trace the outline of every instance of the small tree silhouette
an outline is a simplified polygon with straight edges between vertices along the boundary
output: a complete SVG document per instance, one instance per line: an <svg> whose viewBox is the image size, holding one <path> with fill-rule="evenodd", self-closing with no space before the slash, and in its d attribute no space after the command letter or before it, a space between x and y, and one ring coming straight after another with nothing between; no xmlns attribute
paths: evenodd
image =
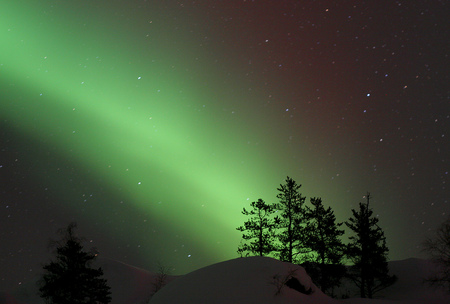
<svg viewBox="0 0 450 304"><path fill-rule="evenodd" d="M431 257L433 262L438 266L438 271L434 274L425 280L432 285L443 287L450 294L450 216L438 228L435 234L434 238L427 238L423 244L425 250Z"/></svg>
<svg viewBox="0 0 450 304"><path fill-rule="evenodd" d="M91 263L96 259L96 254L83 251L82 240L75 235L74 231L76 227L76 223L70 223L66 229L58 231L62 234L62 239L52 243L56 247L55 251L57 259L43 266L44 272L39 283L39 293L46 303L53 304L106 304L111 301L110 290L106 280L101 278L103 272L101 268L95 269L91 267Z"/></svg>
<svg viewBox="0 0 450 304"><path fill-rule="evenodd" d="M266 203L262 199L258 199L258 201L251 203L252 210L248 211L244 208L243 209L242 214L252 217L245 222L243 226L236 228L239 231L243 232L242 238L245 242L240 244L238 247L238 253L242 256L247 256L250 254L262 256L270 254L270 252L274 250L274 229L277 218L272 218L274 211L274 207Z"/></svg>
<svg viewBox="0 0 450 304"><path fill-rule="evenodd" d="M171 271L172 267L168 267L163 264L162 262L158 262L158 270L152 283L153 288L152 292L152 296L155 294L167 284L168 275L170 274L170 269Z"/></svg>

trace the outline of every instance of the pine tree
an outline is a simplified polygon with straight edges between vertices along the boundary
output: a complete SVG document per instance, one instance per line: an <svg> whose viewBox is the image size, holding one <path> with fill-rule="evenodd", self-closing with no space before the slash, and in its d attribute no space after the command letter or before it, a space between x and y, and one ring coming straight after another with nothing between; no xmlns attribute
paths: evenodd
<svg viewBox="0 0 450 304"><path fill-rule="evenodd" d="M304 254L308 252L304 246L305 241L303 231L305 224L305 209L304 205L306 197L301 196L299 192L301 185L298 184L291 178L287 176L285 184L280 184L280 187L276 189L280 192L277 196L279 203L275 204L275 208L280 211L279 220L277 223L278 233L278 253L280 260L292 263L297 263L301 261Z"/></svg>
<svg viewBox="0 0 450 304"><path fill-rule="evenodd" d="M350 241L347 250L347 256L354 263L350 270L349 276L360 290L360 296L363 298L367 297L372 298L375 293L395 283L397 277L389 275L387 259L388 249L383 231L378 225L378 218L373 216L373 211L369 207L370 197L370 193L367 193L367 204L359 203L359 211L352 209L353 217L348 220L346 224L356 235L349 237Z"/></svg>
<svg viewBox="0 0 450 304"><path fill-rule="evenodd" d="M305 229L306 241L305 245L313 251L309 255L308 263L304 265L307 271L315 282L321 289L324 293L331 292L333 287L339 286L341 279L345 273L345 268L342 264L342 260L344 255L344 246L340 238L344 234L344 230L338 229L343 223L336 223L336 218L330 206L327 209L323 206L321 198L310 198L312 208L306 206L306 217L308 221Z"/></svg>
<svg viewBox="0 0 450 304"><path fill-rule="evenodd" d="M244 241L249 243L242 243L238 248L238 252L241 256L245 255L247 256L251 254L262 256L270 254L270 252L274 250L274 230L275 220L272 216L274 212L274 207L266 203L263 199L258 199L258 201L251 203L252 210L248 211L243 207L242 214L247 216L251 216L251 218L245 222L243 226L235 228L243 233L242 237Z"/></svg>
<svg viewBox="0 0 450 304"><path fill-rule="evenodd" d="M96 269L91 267L91 263L95 260L96 254L83 251L82 240L74 234L76 223L71 223L65 231L61 231L63 238L59 241L55 242L56 250L56 260L49 263L43 266L44 272L41 278L39 291L41 297L45 299L46 303L53 304L106 304L111 301L110 290L106 280L102 278L103 272L101 268Z"/></svg>

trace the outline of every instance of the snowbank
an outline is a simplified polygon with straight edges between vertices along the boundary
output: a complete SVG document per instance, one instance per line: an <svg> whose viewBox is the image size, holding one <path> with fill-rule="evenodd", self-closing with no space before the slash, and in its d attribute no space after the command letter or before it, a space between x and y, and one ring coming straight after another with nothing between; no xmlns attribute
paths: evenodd
<svg viewBox="0 0 450 304"><path fill-rule="evenodd" d="M318 303L340 303L324 295L313 283L302 267L288 263L281 262L275 259L264 257L249 257L247 258L239 258L212 265L195 271L181 277L170 283L151 298L150 304L253 304L286 304L303 303L307 304ZM305 294L283 284L290 280L293 287L298 284Z"/></svg>

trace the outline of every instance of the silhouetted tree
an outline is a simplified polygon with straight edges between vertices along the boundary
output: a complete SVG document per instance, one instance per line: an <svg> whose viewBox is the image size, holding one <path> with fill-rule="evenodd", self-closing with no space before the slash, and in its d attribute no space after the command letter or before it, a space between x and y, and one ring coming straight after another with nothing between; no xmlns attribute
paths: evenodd
<svg viewBox="0 0 450 304"><path fill-rule="evenodd" d="M278 230L277 235L279 248L277 249L280 260L292 263L297 263L301 261L302 255L308 252L304 245L305 245L304 229L305 225L305 209L304 205L306 197L301 196L299 192L301 185L298 184L291 178L287 176L285 184L281 184L277 189L280 193L276 197L280 200L275 206L276 210L280 211L279 218L277 225Z"/></svg>
<svg viewBox="0 0 450 304"><path fill-rule="evenodd" d="M153 288L151 296L155 294L161 289L168 283L168 277L170 273L170 272L173 267L169 267L165 265L161 262L158 262L158 270L152 282Z"/></svg>
<svg viewBox="0 0 450 304"><path fill-rule="evenodd" d="M331 292L334 287L339 286L341 280L344 275L346 270L344 265L342 265L342 261L344 254L344 245L340 238L344 234L344 230L338 229L343 223L336 223L336 218L330 206L327 209L323 206L321 198L310 198L312 208L306 206L306 212L305 216L308 220L305 229L305 234L306 238L305 245L313 251L308 256L308 262L303 265L313 280L321 289L324 293Z"/></svg>
<svg viewBox="0 0 450 304"><path fill-rule="evenodd" d="M241 243L238 248L238 253L242 256L252 254L262 256L270 254L270 252L274 250L274 227L276 219L273 218L274 209L273 205L268 205L263 199L258 199L258 201L251 203L252 210L248 211L244 208L241 213L251 218L244 223L244 226L241 226L235 229L243 232L242 237L245 243Z"/></svg>
<svg viewBox="0 0 450 304"><path fill-rule="evenodd" d="M397 277L389 275L387 259L388 249L383 231L378 225L378 218L373 216L373 212L369 207L370 197L370 193L367 193L367 204L359 203L359 211L352 209L353 216L345 223L356 235L349 237L350 241L347 250L347 257L353 262L353 266L350 268L349 277L360 288L360 296L363 298L372 298L375 293L395 283Z"/></svg>
<svg viewBox="0 0 450 304"><path fill-rule="evenodd" d="M91 263L95 260L96 254L83 251L82 240L75 235L74 231L76 227L76 223L70 223L66 229L60 231L63 237L60 241L54 242L56 256L56 260L49 263L43 266L44 272L40 281L39 293L46 303L53 304L105 304L111 302L110 289L106 280L102 278L103 272L101 268L96 269L91 267Z"/></svg>
<svg viewBox="0 0 450 304"><path fill-rule="evenodd" d="M423 243L424 249L431 256L432 260L438 267L438 269L436 273L426 279L426 281L433 285L443 287L450 294L450 216L438 228L435 234L434 238L429 238Z"/></svg>

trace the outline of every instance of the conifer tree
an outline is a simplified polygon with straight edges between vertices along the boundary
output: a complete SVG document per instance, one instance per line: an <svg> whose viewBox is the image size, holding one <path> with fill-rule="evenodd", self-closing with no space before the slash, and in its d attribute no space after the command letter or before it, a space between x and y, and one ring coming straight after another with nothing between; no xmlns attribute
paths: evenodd
<svg viewBox="0 0 450 304"><path fill-rule="evenodd" d="M280 260L292 263L299 263L302 259L303 255L309 251L304 247L305 243L304 233L303 232L305 225L305 209L304 205L306 197L301 196L299 190L301 186L288 176L285 183L280 185L277 189L280 193L276 196L280 201L274 206L280 212L277 224L278 231L277 235L278 239L278 249L277 249Z"/></svg>
<svg viewBox="0 0 450 304"><path fill-rule="evenodd" d="M65 231L61 231L63 238L59 241L55 242L56 248L56 260L49 263L43 266L44 272L41 278L39 291L42 298L49 304L106 304L111 301L110 290L106 280L102 278L103 272L101 268L91 268L91 263L96 259L96 254L83 251L80 238L75 235L74 230L77 224L73 223L67 227Z"/></svg>
<svg viewBox="0 0 450 304"><path fill-rule="evenodd" d="M323 204L321 198L310 198L312 208L306 206L306 217L308 221L305 229L306 241L305 245L312 251L309 255L308 262L304 266L314 281L321 289L325 293L331 292L334 287L339 285L342 278L345 273L345 266L341 265L344 254L344 246L340 238L344 234L344 230L338 229L343 223L336 223L336 218L333 211L329 206L326 210Z"/></svg>
<svg viewBox="0 0 450 304"><path fill-rule="evenodd" d="M383 231L378 225L378 218L373 216L373 211L369 207L370 197L370 193L367 193L367 204L359 203L359 211L352 209L353 216L345 223L356 235L349 237L350 241L347 250L347 256L354 263L350 270L349 277L357 285L360 290L360 296L363 298L372 298L375 293L395 283L397 277L389 275L387 259L388 249Z"/></svg>
<svg viewBox="0 0 450 304"><path fill-rule="evenodd" d="M243 232L242 237L245 243L241 243L238 248L238 253L242 256L255 255L264 256L270 254L274 249L274 228L276 219L273 217L274 209L273 205L269 205L263 199L258 199L258 201L251 203L252 210L248 211L244 208L241 213L247 216L252 216L243 224L245 225L235 228L239 231Z"/></svg>

